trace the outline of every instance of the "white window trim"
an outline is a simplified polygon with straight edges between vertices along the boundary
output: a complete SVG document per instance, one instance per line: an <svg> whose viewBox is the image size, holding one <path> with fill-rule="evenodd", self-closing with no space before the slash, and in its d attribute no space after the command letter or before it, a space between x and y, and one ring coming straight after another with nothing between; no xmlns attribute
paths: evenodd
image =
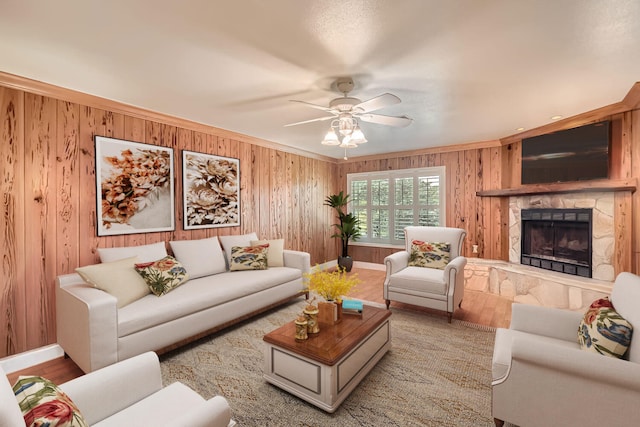
<svg viewBox="0 0 640 427"><path fill-rule="evenodd" d="M446 217L446 170L445 166L430 167L409 169L404 169L347 174L347 187L349 194L351 191L351 185L352 181L365 180L369 181L379 179L389 179L390 184L389 193L392 202L394 199L394 191L393 180L397 178L405 178L409 177L416 178L423 176L429 176L438 175L440 189L439 194L440 198L439 211L439 224L445 227ZM389 239L376 239L364 237L357 241L349 244L364 246L395 247L404 246L404 240L399 240L394 238L393 231L394 218L393 205L390 203L389 221L390 227L389 231L390 235ZM371 220L370 208L371 210L371 186L368 184L367 199L368 220ZM417 185L414 189L414 201L419 201ZM351 200L348 207L349 211L353 211ZM370 230L370 223L366 229Z"/></svg>

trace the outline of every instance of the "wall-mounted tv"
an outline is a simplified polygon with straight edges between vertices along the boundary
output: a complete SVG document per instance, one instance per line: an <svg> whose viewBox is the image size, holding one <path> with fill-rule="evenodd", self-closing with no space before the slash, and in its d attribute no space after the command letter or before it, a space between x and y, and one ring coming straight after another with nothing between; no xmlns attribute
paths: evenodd
<svg viewBox="0 0 640 427"><path fill-rule="evenodd" d="M543 135L522 139L522 184L531 184L578 181L608 178L610 145L610 121L604 121L596 123Z"/></svg>

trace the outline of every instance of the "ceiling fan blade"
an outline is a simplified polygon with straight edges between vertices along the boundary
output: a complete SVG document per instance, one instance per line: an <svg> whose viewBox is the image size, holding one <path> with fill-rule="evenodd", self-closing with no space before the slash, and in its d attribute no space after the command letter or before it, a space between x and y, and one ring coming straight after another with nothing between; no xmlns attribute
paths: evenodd
<svg viewBox="0 0 640 427"><path fill-rule="evenodd" d="M401 102L400 98L394 95L389 93L385 93L356 105L352 109L360 113L365 113L383 108L388 106L397 104Z"/></svg>
<svg viewBox="0 0 640 427"><path fill-rule="evenodd" d="M335 116L326 116L328 117L324 117L313 119L297 122L284 125L284 127L288 127L303 124L315 122L319 121L323 121L330 120L335 118Z"/></svg>
<svg viewBox="0 0 640 427"><path fill-rule="evenodd" d="M413 119L405 116L400 117L375 114L358 114L357 117L366 122L398 127L406 127L412 123Z"/></svg>
<svg viewBox="0 0 640 427"><path fill-rule="evenodd" d="M295 100L289 100L292 102L300 103L313 108L332 113L336 114L334 110L328 107L323 106L306 102L305 101Z"/></svg>

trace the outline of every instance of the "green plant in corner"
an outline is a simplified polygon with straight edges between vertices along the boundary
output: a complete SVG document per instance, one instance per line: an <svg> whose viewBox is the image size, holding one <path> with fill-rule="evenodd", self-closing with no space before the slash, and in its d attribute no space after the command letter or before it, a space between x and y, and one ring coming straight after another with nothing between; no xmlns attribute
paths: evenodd
<svg viewBox="0 0 640 427"><path fill-rule="evenodd" d="M349 194L345 194L342 190L340 193L328 196L325 200L324 205L335 209L338 217L338 223L333 224L337 231L330 237L341 239L341 255L338 259L338 264L350 272L352 265L352 260L348 253L348 249L349 241L356 241L361 235L361 230L359 226L359 219L352 213L345 212L349 199Z"/></svg>

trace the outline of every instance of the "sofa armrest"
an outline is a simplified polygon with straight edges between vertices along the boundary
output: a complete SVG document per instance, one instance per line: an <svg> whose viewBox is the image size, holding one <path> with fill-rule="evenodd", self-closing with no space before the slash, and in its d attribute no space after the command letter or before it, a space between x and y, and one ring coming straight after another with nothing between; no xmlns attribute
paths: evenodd
<svg viewBox="0 0 640 427"><path fill-rule="evenodd" d="M57 342L84 372L90 372L114 363L118 360L117 349L118 334L117 329L117 299L112 295L86 284L79 275L75 273L56 277L56 314Z"/></svg>
<svg viewBox="0 0 640 427"><path fill-rule="evenodd" d="M301 270L303 274L305 273L309 273L311 269L310 264L310 254L306 252L290 250L284 250L284 266L287 267L296 268Z"/></svg>
<svg viewBox="0 0 640 427"><path fill-rule="evenodd" d="M387 282L390 275L395 273L407 267L409 258L409 253L406 251L399 251L385 257L384 261L386 268L386 277L385 282Z"/></svg>
<svg viewBox="0 0 640 427"><path fill-rule="evenodd" d="M512 315L510 329L563 340L568 341L577 341L578 328L580 321L584 314L579 312L575 312L556 308L530 305L526 304L512 304Z"/></svg>
<svg viewBox="0 0 640 427"><path fill-rule="evenodd" d="M178 419L168 420L166 425L178 427L226 427L231 425L231 411L227 400L221 396L215 396L192 409L187 413Z"/></svg>
<svg viewBox="0 0 640 427"><path fill-rule="evenodd" d="M86 419L90 426L124 409L156 392L162 388L162 380L158 356L153 352L147 352L82 376L61 385L60 387L78 407L80 411Z"/></svg>

